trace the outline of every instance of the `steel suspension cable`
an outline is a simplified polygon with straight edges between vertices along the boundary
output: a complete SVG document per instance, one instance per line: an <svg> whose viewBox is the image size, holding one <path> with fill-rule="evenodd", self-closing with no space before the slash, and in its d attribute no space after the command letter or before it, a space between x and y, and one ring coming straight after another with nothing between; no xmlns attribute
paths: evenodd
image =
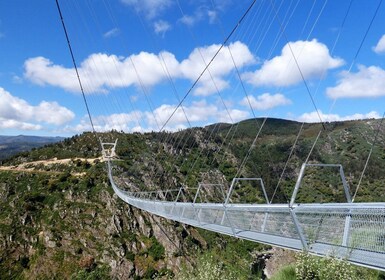
<svg viewBox="0 0 385 280"><path fill-rule="evenodd" d="M59 14L62 25L65 35L67 43L70 53L73 64L76 72L77 78L81 92L83 97L84 103L86 107L87 112L92 128L93 132L96 137L96 131L93 122L92 118L87 101L83 87L80 77L77 65L75 59L74 55L70 42L69 37L64 20L60 7L59 0L55 0L56 4Z"/></svg>
<svg viewBox="0 0 385 280"><path fill-rule="evenodd" d="M302 133L305 122L303 121L298 132L287 159L276 186L274 190L274 192L270 201L271 204L277 191L280 187L280 183L281 183L287 167L291 158L294 153L295 149L300 137L301 133ZM306 40L310 40L309 39L323 12L325 8L328 1L326 0L323 5L319 13L311 28L307 37ZM307 24L314 7L314 3L309 13L305 24ZM304 31L305 27L304 27L301 32L300 38L301 37ZM302 48L301 52L300 50L299 56L302 54L303 48ZM325 69L324 74L326 71Z"/></svg>
<svg viewBox="0 0 385 280"><path fill-rule="evenodd" d="M243 92L247 101L247 103L252 113L254 119L255 119L256 123L259 128L257 135L259 136L260 132L262 129L267 119L267 117L265 117L261 126L259 123L254 110L253 108L248 94L239 70L239 68L236 63L230 46L227 46L228 51L231 59L234 66L234 68ZM239 125L239 121L236 126L230 141L231 142L237 131ZM240 174L244 166L242 163L237 172L237 174ZM245 155L244 162L244 164L247 160L251 152L251 149L250 152ZM257 140L255 138L251 146L254 147ZM223 35L224 33L223 26L221 24L221 29ZM214 7L214 4L211 0L211 2ZM228 135L227 133L225 141ZM230 128L229 133L231 130ZM245 160L246 157L246 161Z"/></svg>
<svg viewBox="0 0 385 280"><path fill-rule="evenodd" d="M106 102L104 107L108 107L112 111L105 110L106 116L115 109L118 108L118 112L124 112L128 109L123 105L123 102L117 98L114 94L110 94L108 98L113 100L115 102ZM86 1L87 5L87 9L90 13L95 25L98 29L101 34L103 32L101 28L100 23L98 20L98 17L93 7L89 1ZM142 119L138 116L138 112L130 97L128 99L129 104L132 110L132 114L138 127L140 128L145 127L141 123ZM123 76L119 68L115 59L112 60L118 78L123 82ZM110 84L113 85L114 81L113 76L107 71L103 71L104 76L108 78ZM97 70L99 75L102 74L100 70L99 72L100 67L97 67L97 64L91 55L91 59L94 65L95 70ZM106 117L105 124L105 131L108 127L113 129L108 122L108 117ZM82 10L79 10L79 14L82 15ZM110 105L111 103L115 104L115 107ZM86 24L84 25L88 28ZM115 26L115 22L114 23Z"/></svg>
<svg viewBox="0 0 385 280"><path fill-rule="evenodd" d="M237 177L241 174L243 169L245 166L247 161L250 156L252 151L255 146L255 144L258 139L262 129L265 124L267 120L267 117L265 117L260 128L257 133L257 134L243 160L237 172L236 178ZM244 84L242 80L238 69L236 65L234 59L233 61L238 77L239 77L240 83L246 96L247 101L250 108L253 114L253 115L255 119L256 117L254 110L251 104L250 99L246 91ZM271 22L267 30L265 30L265 33L259 46L258 45L258 50L267 33L271 26ZM268 156L270 161L272 161L272 158L268 149L267 150ZM299 2L297 2L297 4L294 8L292 13L289 19L291 18ZM230 47L228 47L231 56L233 60ZM276 192L275 188L272 198L273 198ZM285 193L282 194L284 195L286 200L287 200L287 198ZM258 125L258 123L257 119L256 119L257 123Z"/></svg>
<svg viewBox="0 0 385 280"><path fill-rule="evenodd" d="M216 92L220 99L231 122L233 122L233 120L226 104L223 99L219 89L209 68L207 68L207 72L212 82ZM218 129L216 128L221 126L223 124L219 123L214 124L214 128L210 131L208 139L209 141L213 135L215 131L219 131L219 128ZM203 151L203 149L201 149L195 159L191 165L190 169L193 169L201 156ZM199 54L205 66L207 66L207 64L206 60L203 55L200 48L197 48ZM185 18L185 14L180 4L179 0L177 0L177 4L183 18L184 16ZM197 40L190 28L189 30L188 28L191 37L196 45L197 45ZM207 156L209 151L209 149L206 155Z"/></svg>
<svg viewBox="0 0 385 280"><path fill-rule="evenodd" d="M385 117L385 110L380 121L380 122L378 125L373 142L372 142L370 150L363 169L360 176L359 181L353 196L352 198L352 202L354 202L356 196L359 189L366 170L372 154L374 148L377 143L379 134Z"/></svg>
<svg viewBox="0 0 385 280"><path fill-rule="evenodd" d="M132 57L133 56L129 56L128 58L131 64L140 87L141 91L144 96L151 113L152 116L154 120L154 122L159 130L160 126L154 112L152 103L148 95L148 91L145 85L144 84L140 74ZM106 7L110 17L116 27L118 26L117 21L114 15L110 11L107 7L106 3L104 2L105 7ZM128 50L127 46L123 40L124 47L125 46Z"/></svg>
<svg viewBox="0 0 385 280"><path fill-rule="evenodd" d="M353 2L353 0L350 0L350 1L344 16L340 27L332 48L330 53L332 54L330 55L334 54L335 49L340 38L342 31L343 30ZM308 162L313 151L323 131L322 126L318 133L307 156L305 162L306 163ZM326 74L326 70L323 71L322 77L319 83L318 84L314 94L315 95L317 94L321 84L322 79L324 78ZM335 104L335 100L334 100L329 109L329 114L330 114Z"/></svg>
<svg viewBox="0 0 385 280"><path fill-rule="evenodd" d="M377 137L381 128L383 120L385 116L385 111L380 123L377 129L374 140L371 145L371 147L362 172L357 186L354 194L352 198L352 203L354 200L360 187L364 174L366 170L373 151L375 145L377 141ZM365 40L373 23L375 18L382 3L382 0L380 0L372 17L363 37L353 59L353 60L349 68L348 73L350 73L353 65L354 65L357 58L359 54ZM347 12L346 12L340 29L332 49L332 54L335 48L340 36L348 15L353 2L353 0L351 0L348 7ZM318 134L313 144L305 161L306 164L309 160L309 159L322 132L322 128ZM330 107L329 114L336 102L336 98ZM319 87L318 83L317 92Z"/></svg>
<svg viewBox="0 0 385 280"><path fill-rule="evenodd" d="M169 138L172 138L171 145L179 147L182 146L181 148L182 152L191 138L194 137L191 123L188 117L183 105L181 105L180 108L182 111L190 129L180 133L176 133L176 137L172 137L173 134L166 134L166 138L160 141L167 143ZM172 78L163 55L160 51L159 55L161 59L161 65L172 87L175 96L178 102L182 101L180 98L174 82ZM182 155L181 153L175 157L173 157L173 161L169 168L175 164L179 159ZM146 28L141 18L137 12L137 14L143 27ZM201 56L204 62L206 63L199 49L198 49ZM160 176L161 176L167 172L165 169ZM153 45L155 46L155 40L152 40ZM212 80L213 79L209 70L208 71ZM178 4L179 6L179 1ZM217 89L216 85L215 86Z"/></svg>
<svg viewBox="0 0 385 280"><path fill-rule="evenodd" d="M168 118L164 124L162 126L160 130L161 131L164 129L178 109L189 95L195 87L203 75L207 70L222 49L227 43L242 22L246 17L249 12L254 5L256 1L257 0L253 0L252 2L244 13L238 21L237 23L232 30L218 49L209 62L197 78L183 97L172 113Z"/></svg>
<svg viewBox="0 0 385 280"><path fill-rule="evenodd" d="M315 103L315 101L310 91L310 89L302 71L302 70L294 53L289 40L284 29L275 6L273 2L273 0L270 0L271 5L274 11L276 16L275 17L277 20L288 46L291 54L294 60L301 77L307 91L309 97L317 113L319 119L324 129L326 129L325 125L321 117L317 107Z"/></svg>
<svg viewBox="0 0 385 280"><path fill-rule="evenodd" d="M357 59L366 38L376 17L380 7L383 1L381 0L380 0L373 15L367 28L362 39L353 59L353 60L349 68L348 73L350 73L353 65L354 65ZM376 134L375 139L371 145L371 147L362 172L352 200L353 202L355 198L362 181L363 177L368 165L369 161L371 157L374 146L377 140L376 141L384 116L385 118L385 111L384 114L382 118ZM305 163L308 161L317 141L319 139L321 132L317 135L316 141L315 141L311 150L305 162ZM346 19L351 7L353 0L351 0L346 14L345 15L341 28L344 26ZM336 98L331 106L334 107L336 100ZM337 37L337 41L338 40L340 36L340 32ZM336 41L333 47L333 49L336 45Z"/></svg>

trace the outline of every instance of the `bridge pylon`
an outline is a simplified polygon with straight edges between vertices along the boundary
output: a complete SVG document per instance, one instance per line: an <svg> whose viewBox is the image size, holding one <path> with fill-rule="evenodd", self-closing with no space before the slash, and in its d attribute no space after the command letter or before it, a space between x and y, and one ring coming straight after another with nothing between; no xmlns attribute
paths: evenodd
<svg viewBox="0 0 385 280"><path fill-rule="evenodd" d="M118 157L116 153L116 147L118 139L116 139L114 143L105 143L101 141L102 153L103 160L108 161L108 160L117 159Z"/></svg>

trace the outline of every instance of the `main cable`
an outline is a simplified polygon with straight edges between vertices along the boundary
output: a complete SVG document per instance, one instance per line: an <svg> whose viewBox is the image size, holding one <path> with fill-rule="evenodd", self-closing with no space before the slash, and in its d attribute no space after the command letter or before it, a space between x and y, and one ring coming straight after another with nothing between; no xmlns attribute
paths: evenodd
<svg viewBox="0 0 385 280"><path fill-rule="evenodd" d="M83 87L80 77L77 65L75 59L74 55L70 42L67 30L64 22L64 18L63 18L59 3L59 0L54 0L56 1L56 5L59 13L62 24L66 39L69 49L73 64L76 72L77 78L80 88L85 105L92 128L94 134L96 135L96 131L93 123L89 108Z"/></svg>

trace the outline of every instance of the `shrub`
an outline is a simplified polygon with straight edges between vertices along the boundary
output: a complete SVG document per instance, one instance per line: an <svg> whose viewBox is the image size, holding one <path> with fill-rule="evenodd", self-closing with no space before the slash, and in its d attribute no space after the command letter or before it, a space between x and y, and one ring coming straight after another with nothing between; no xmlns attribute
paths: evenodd
<svg viewBox="0 0 385 280"><path fill-rule="evenodd" d="M215 280L219 279L224 280L238 280L238 277L231 271L221 262L217 261L212 255L206 254L199 258L195 268L186 269L182 269L179 274L176 275L176 279L185 280Z"/></svg>
<svg viewBox="0 0 385 280"><path fill-rule="evenodd" d="M348 279L352 280L359 279L353 266L353 265L344 260L338 259L334 257L327 257L323 258L312 256L305 252L302 252L297 255L297 261L295 269L297 279L302 280L317 280L340 279Z"/></svg>
<svg viewBox="0 0 385 280"><path fill-rule="evenodd" d="M164 258L165 250L165 249L162 244L161 244L157 241L155 237L152 237L151 240L152 243L150 248L148 250L148 254L153 257L154 260L157 261Z"/></svg>

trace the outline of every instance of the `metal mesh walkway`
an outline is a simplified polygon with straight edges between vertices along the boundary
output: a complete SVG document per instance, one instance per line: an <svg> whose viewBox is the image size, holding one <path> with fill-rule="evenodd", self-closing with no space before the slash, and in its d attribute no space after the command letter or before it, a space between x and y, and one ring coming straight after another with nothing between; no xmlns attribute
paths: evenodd
<svg viewBox="0 0 385 280"><path fill-rule="evenodd" d="M179 202L183 189L167 191L139 192L126 192L116 184L111 168L111 164L108 160L108 175L115 193L124 201L133 206L168 219L239 238L295 250L306 250L310 253L322 256L330 255L336 257L345 259L356 264L382 270L385 270L385 203L355 203L295 204L293 198L291 204L240 204L230 203L228 198L222 203L197 203L195 198L192 202Z"/></svg>

